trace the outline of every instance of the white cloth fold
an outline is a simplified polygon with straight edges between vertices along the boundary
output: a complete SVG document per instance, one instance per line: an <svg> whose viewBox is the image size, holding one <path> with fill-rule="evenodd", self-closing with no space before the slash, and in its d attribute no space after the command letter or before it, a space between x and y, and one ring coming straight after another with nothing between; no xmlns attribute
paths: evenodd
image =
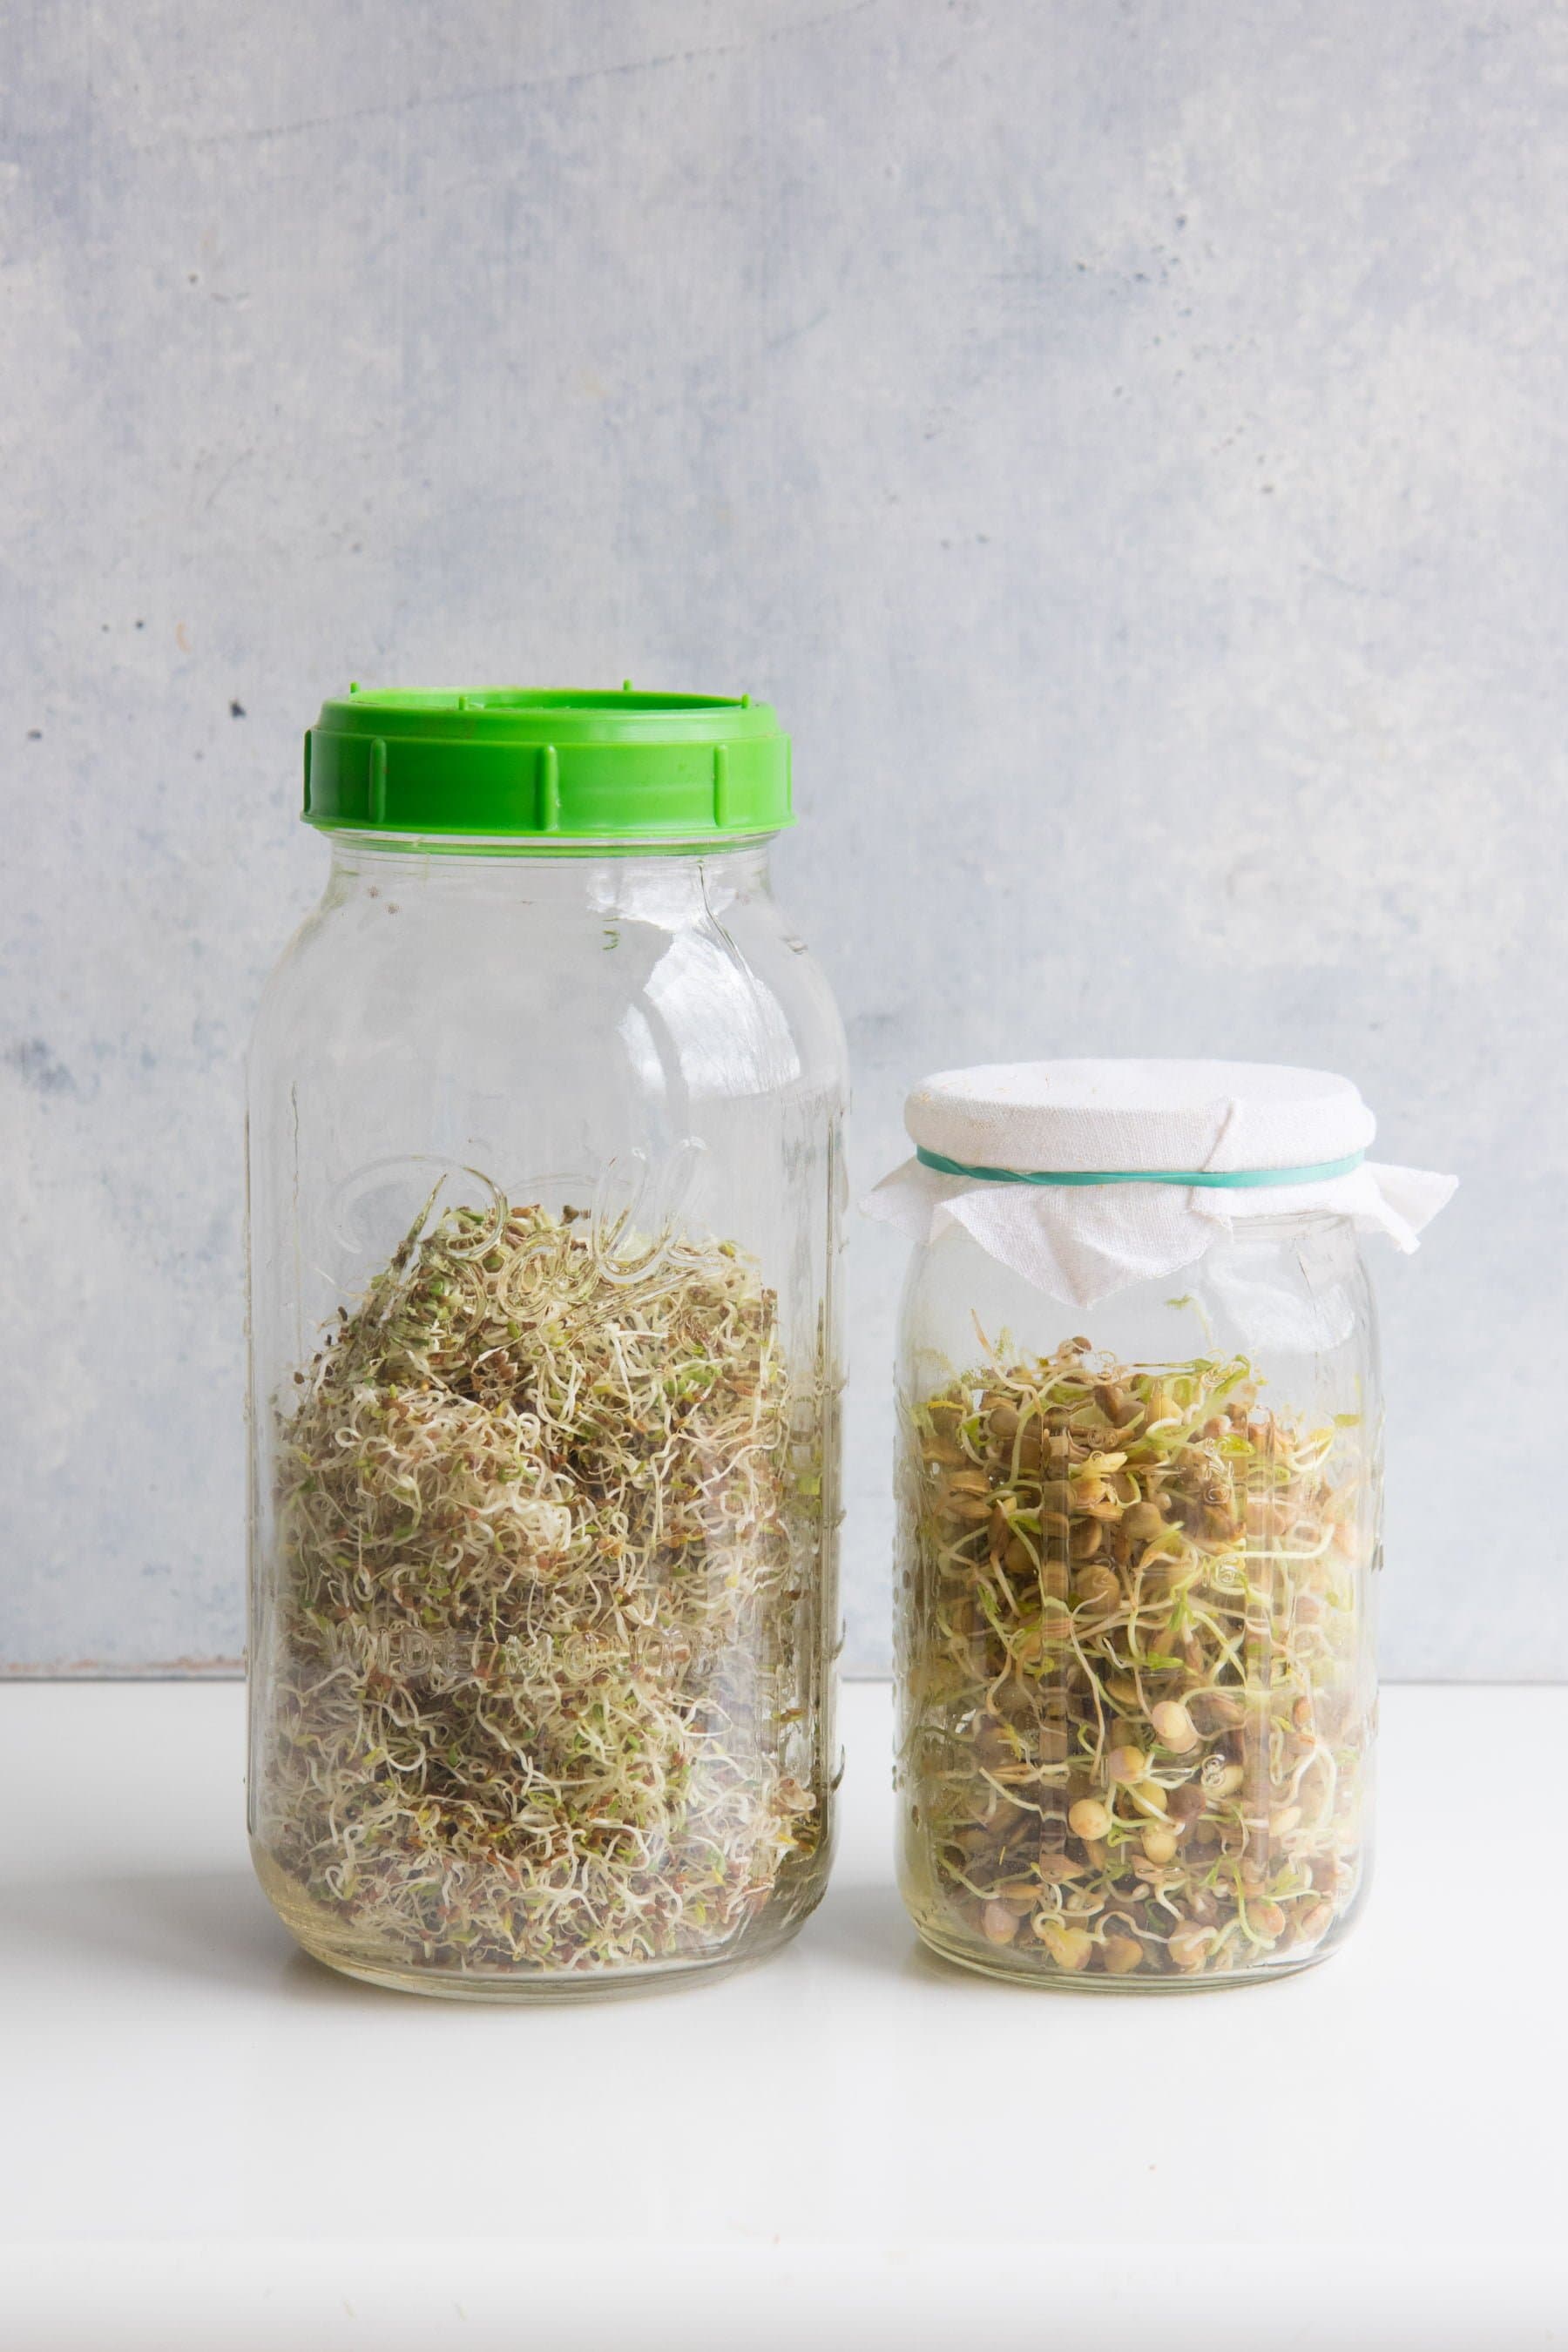
<svg viewBox="0 0 1568 2352"><path fill-rule="evenodd" d="M906 1125L916 1144L967 1165L1070 1172L1155 1169L1228 1171L1322 1165L1365 1148L1376 1129L1370 1112L1350 1082L1323 1074L1244 1064L1079 1061L993 1066L942 1075L923 1082L906 1104ZM942 1173L912 1158L882 1181L862 1205L923 1244L951 1224L962 1226L989 1255L1061 1303L1086 1307L1142 1279L1164 1276L1201 1257L1220 1234L1250 1219L1316 1210L1349 1215L1362 1232L1384 1234L1405 1253L1456 1190L1456 1178L1366 1160L1342 1176L1304 1183L1215 1189L1150 1182L1066 1187L1001 1182Z"/></svg>

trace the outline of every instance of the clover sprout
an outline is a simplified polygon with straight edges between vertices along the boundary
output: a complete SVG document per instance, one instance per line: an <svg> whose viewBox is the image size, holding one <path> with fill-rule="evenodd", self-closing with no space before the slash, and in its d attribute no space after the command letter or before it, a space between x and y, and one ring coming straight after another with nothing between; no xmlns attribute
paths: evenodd
<svg viewBox="0 0 1568 2352"><path fill-rule="evenodd" d="M1373 1710L1363 1584L1369 1549L1366 1435L1353 1414L1298 1427L1258 1402L1260 1378L1245 1358L1129 1369L1071 1339L1050 1359L1006 1361L998 1351L909 1411L905 1457L906 1600L900 1661L907 1890L917 1923L938 1948L997 1972L1069 1979L1201 1980L1301 1965L1354 1900L1361 1875L1361 1804Z"/></svg>
<svg viewBox="0 0 1568 2352"><path fill-rule="evenodd" d="M342 1311L279 1425L276 1547L260 1643L268 1664L258 1843L268 1890L308 1948L364 1972L583 1975L721 1955L806 1872L823 1836L813 1714L820 1529L814 1402L789 1380L773 1295L734 1244L669 1239L629 1270L590 1221L498 1200L489 1211L459 1206L419 1221L353 1312Z"/></svg>

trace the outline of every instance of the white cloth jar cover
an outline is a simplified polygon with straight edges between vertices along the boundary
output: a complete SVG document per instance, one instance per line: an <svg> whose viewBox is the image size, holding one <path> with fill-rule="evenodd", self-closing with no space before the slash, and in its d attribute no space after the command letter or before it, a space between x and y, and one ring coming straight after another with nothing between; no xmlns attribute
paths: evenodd
<svg viewBox="0 0 1568 2352"><path fill-rule="evenodd" d="M1321 1072L1245 1062L1080 1059L987 1066L931 1076L907 1098L904 1122L918 1153L884 1180L863 1205L924 1244L952 1223L963 1226L989 1255L1061 1303L1087 1307L1137 1281L1165 1276L1202 1256L1218 1236L1247 1219L1321 1211L1350 1216L1360 1230L1384 1234L1405 1252L1453 1193L1457 1179L1366 1160L1376 1123L1351 1081Z"/></svg>

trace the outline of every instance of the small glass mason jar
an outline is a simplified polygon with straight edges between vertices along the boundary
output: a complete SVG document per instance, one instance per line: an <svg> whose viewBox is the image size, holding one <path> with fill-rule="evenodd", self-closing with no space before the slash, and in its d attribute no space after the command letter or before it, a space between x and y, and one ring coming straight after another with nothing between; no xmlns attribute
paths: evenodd
<svg viewBox="0 0 1568 2352"><path fill-rule="evenodd" d="M898 1753L901 1893L922 1938L942 1955L995 1976L1074 1989L1165 1990L1265 1979L1321 1959L1347 1934L1368 1885L1375 1700L1373 1590L1380 1558L1381 1432L1375 1316L1355 1230L1376 1180L1357 1150L1297 1150L1316 1167L1215 1170L1190 1132L1184 1170L1128 1120L1116 1171L1100 1170L1066 1117L1003 1168L921 1150L927 1210L937 1209L905 1287L899 1369ZM945 1133L934 1080L910 1131ZM1190 1262L1129 1280L1129 1268L1186 1250ZM1195 1066L1026 1065L1057 1073ZM1054 1295L1088 1268L1089 1307Z"/></svg>
<svg viewBox="0 0 1568 2352"><path fill-rule="evenodd" d="M269 980L251 1050L248 1117L252 1436L249 1821L256 1869L277 1911L308 1952L351 1975L411 1990L493 2000L591 1995L731 1967L779 1946L820 1899L830 1852L838 1500L838 1265L846 1051L829 991L769 894L768 839L789 817L788 744L766 707L709 698L502 691L473 696L362 695L326 706L307 743L307 816L331 845L328 887Z"/></svg>

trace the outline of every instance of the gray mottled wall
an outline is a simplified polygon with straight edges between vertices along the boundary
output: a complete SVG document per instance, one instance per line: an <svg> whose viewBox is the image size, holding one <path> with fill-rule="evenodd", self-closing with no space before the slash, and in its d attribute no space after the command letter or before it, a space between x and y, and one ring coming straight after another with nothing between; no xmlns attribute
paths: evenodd
<svg viewBox="0 0 1568 2352"><path fill-rule="evenodd" d="M1418 1259L1384 1269L1393 1435L1387 1662L1404 1675L1554 1674L1568 1664L1556 1405L1568 1388L1563 1303L1565 508L1568 15L1555 0L15 0L0 22L0 782L5 797L0 960L0 1660L10 1668L232 1660L241 1642L240 1053L263 971L320 882L321 848L294 823L300 729L342 682L521 680L752 689L792 722L805 823L779 854L783 889L840 989L857 1058L860 1179L897 1152L901 1090L923 1068L1017 1052L1212 1050L1347 1068L1381 1112L1388 1154L1461 1171L1465 1188ZM851 1659L883 1659L887 1360L900 1244L864 1225L854 1234Z"/></svg>

